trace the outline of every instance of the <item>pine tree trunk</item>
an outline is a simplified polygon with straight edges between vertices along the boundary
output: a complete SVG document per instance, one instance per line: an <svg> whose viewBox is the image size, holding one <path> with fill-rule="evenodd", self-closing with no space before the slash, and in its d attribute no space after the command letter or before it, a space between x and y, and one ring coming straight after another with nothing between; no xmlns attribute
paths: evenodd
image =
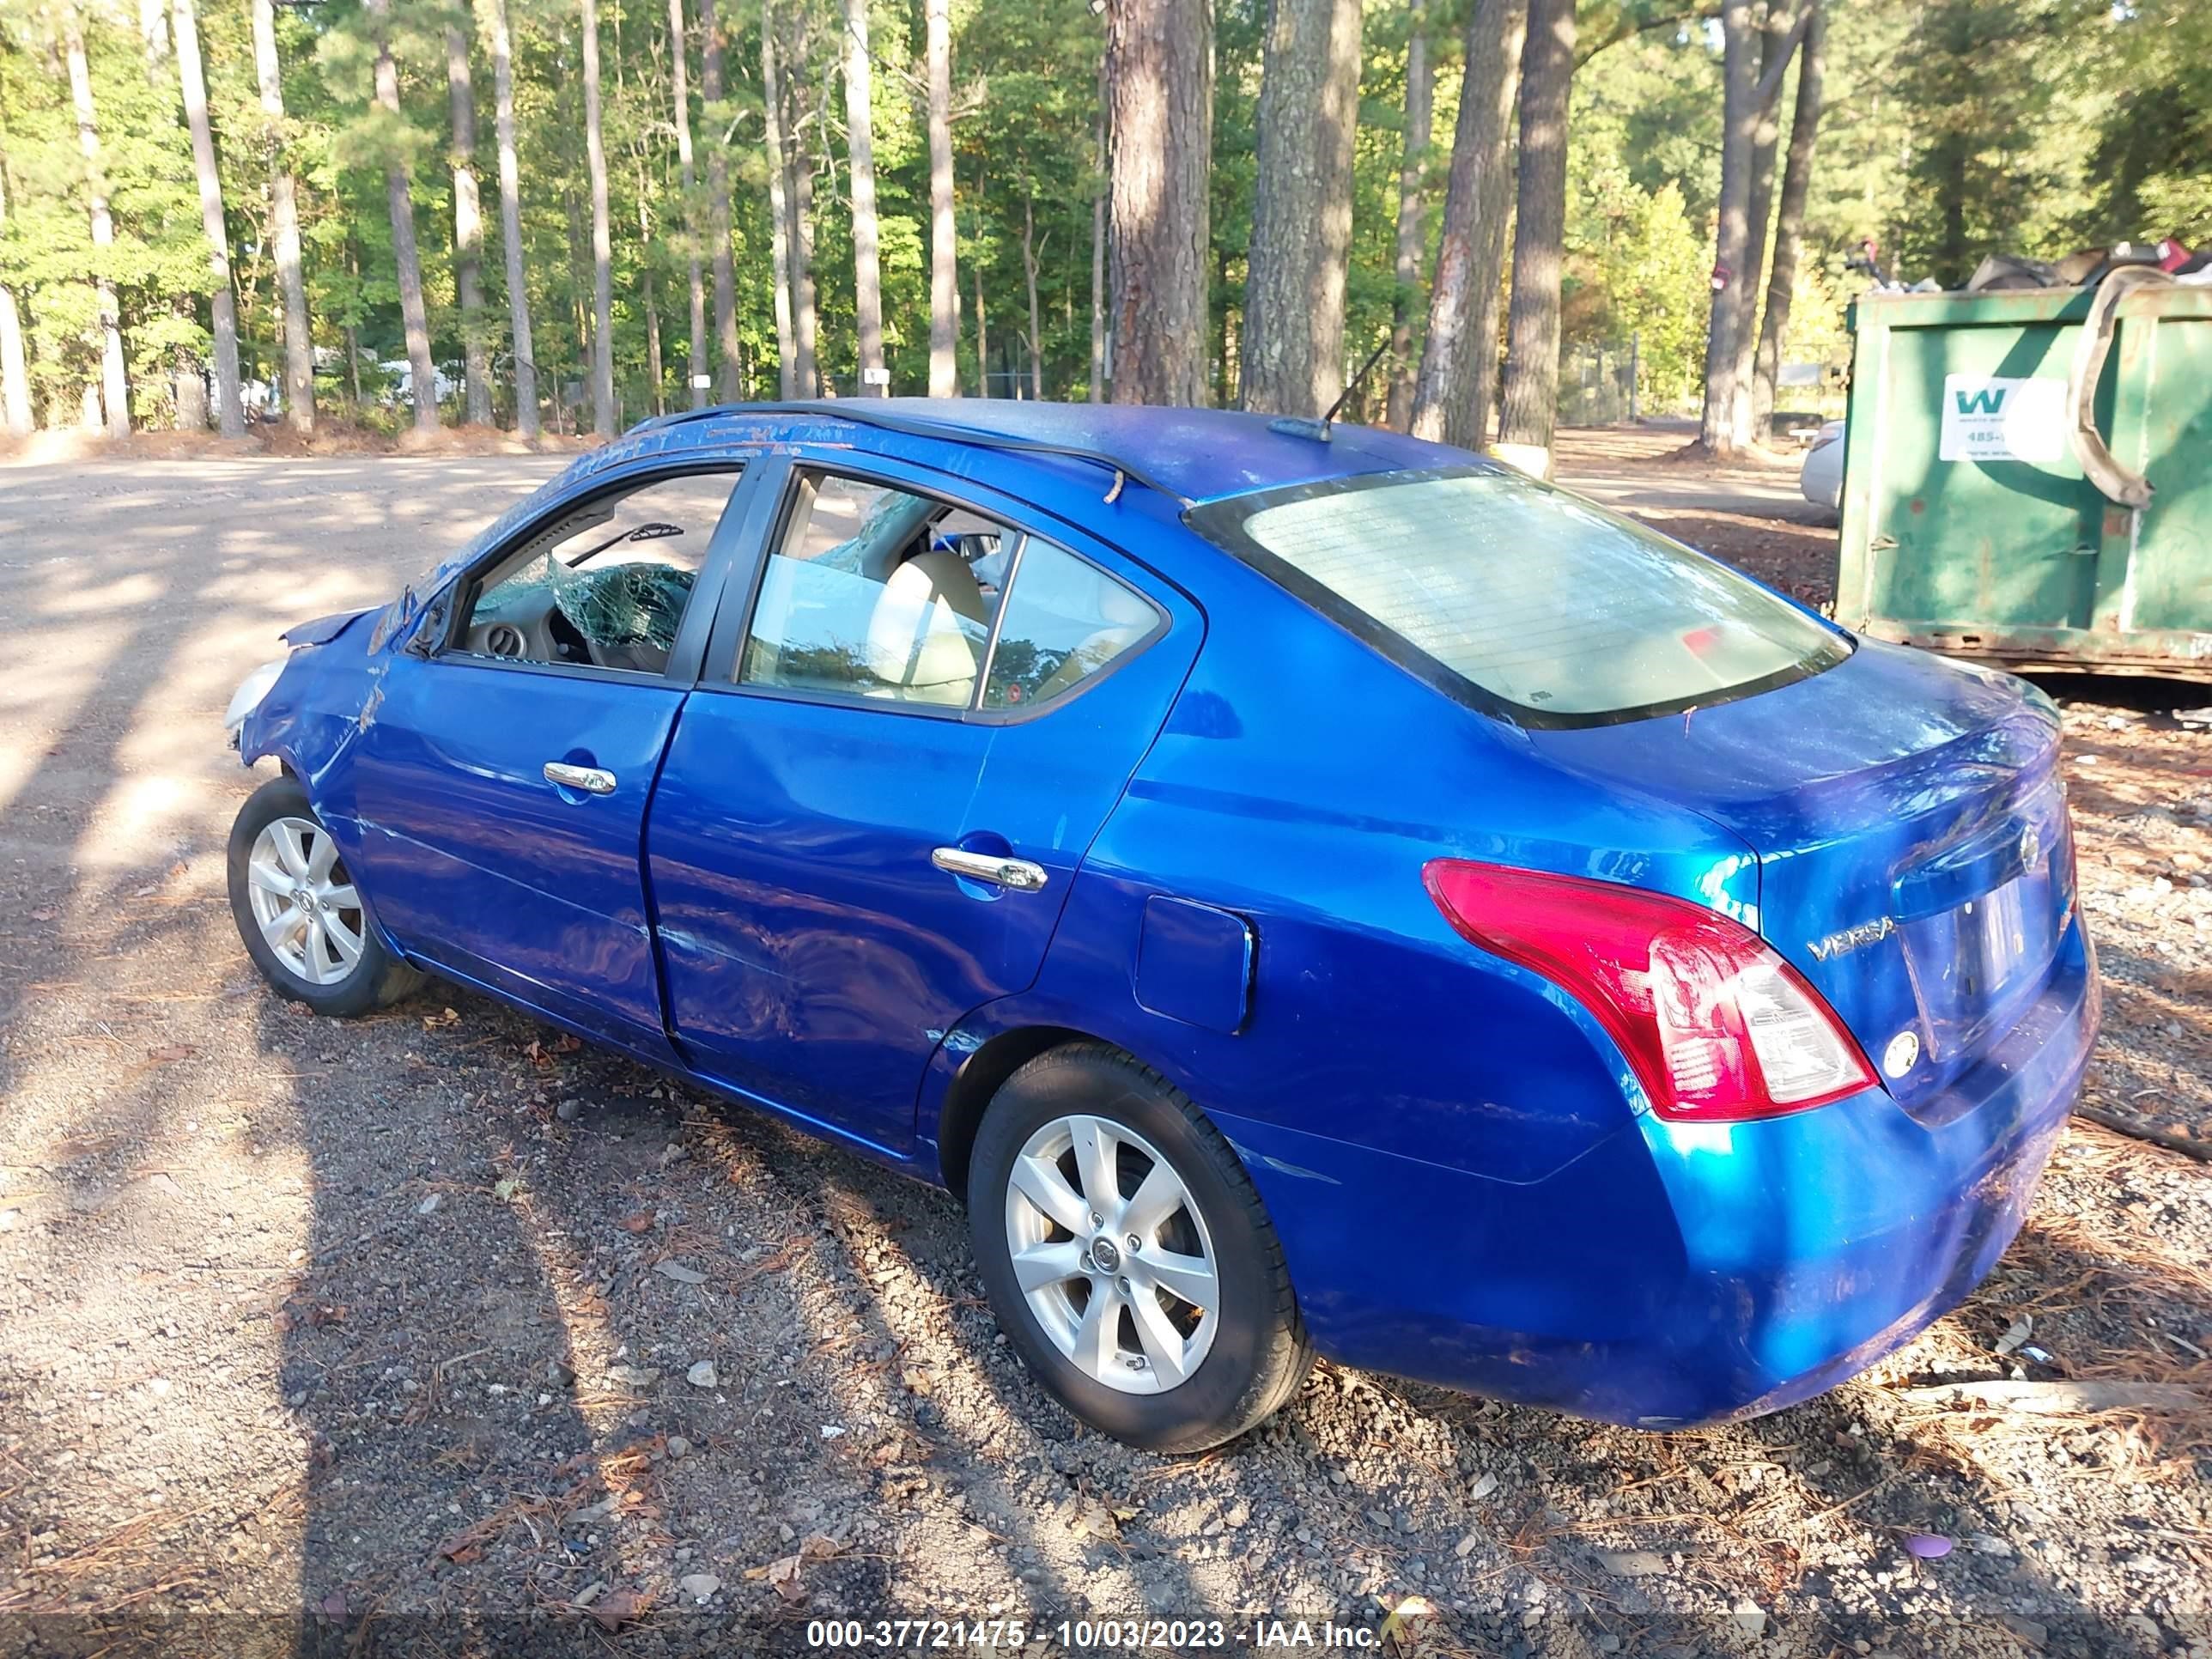
<svg viewBox="0 0 2212 1659"><path fill-rule="evenodd" d="M774 313L777 333L780 398L788 400L797 396L796 345L793 313L792 255L793 244L788 170L773 0L762 0L762 58L765 134L770 204Z"/></svg>
<svg viewBox="0 0 2212 1659"><path fill-rule="evenodd" d="M1498 388L1498 311L1509 206L1509 141L1528 24L1528 0L1478 0L1468 17L1465 35L1465 64L1439 245L1409 428L1416 437L1478 449L1487 434Z"/></svg>
<svg viewBox="0 0 2212 1659"><path fill-rule="evenodd" d="M419 252L406 167L396 155L386 160L384 169L404 337L410 373L415 427L418 431L434 432L441 425L434 364L431 354ZM396 65L390 46L392 0L362 0L370 19L376 47L374 75L375 103L395 118L401 113Z"/></svg>
<svg viewBox="0 0 2212 1659"><path fill-rule="evenodd" d="M855 272L858 396L886 396L888 388L871 383L884 368L879 237L872 146L872 74L868 40L867 0L844 0L844 80Z"/></svg>
<svg viewBox="0 0 2212 1659"><path fill-rule="evenodd" d="M645 308L647 332L647 362L652 387L652 404L654 416L665 413L665 369L659 318L652 270L649 264L645 264L641 270L641 285Z"/></svg>
<svg viewBox="0 0 2212 1659"><path fill-rule="evenodd" d="M501 203L501 232L514 363L517 430L526 440L535 440L540 433L536 368L522 237L511 52L506 0L477 0L491 36L495 75L495 126Z"/></svg>
<svg viewBox="0 0 2212 1659"><path fill-rule="evenodd" d="M687 380L690 408L703 408L708 401L708 386L700 383L708 379L705 301L688 87L688 50L682 0L669 0L672 96L677 136L687 261L690 331Z"/></svg>
<svg viewBox="0 0 2212 1659"><path fill-rule="evenodd" d="M1091 331L1088 399L1095 404L1104 400L1106 345L1105 276L1108 201L1109 107L1110 100L1107 59L1102 52L1097 81L1097 106L1093 163L1097 173L1093 188L1091 252Z"/></svg>
<svg viewBox="0 0 2212 1659"><path fill-rule="evenodd" d="M976 355L978 367L978 398L988 398L991 395L986 307L982 262L979 259L972 263L975 290Z"/></svg>
<svg viewBox="0 0 2212 1659"><path fill-rule="evenodd" d="M731 233L732 210L726 133L728 118L720 103L724 95L724 42L715 0L699 0L698 9L702 37L702 90L707 132L708 191L708 232L714 300L714 327L720 355L718 388L723 401L735 401L739 392L738 362L739 346L735 313L734 278Z"/></svg>
<svg viewBox="0 0 2212 1659"><path fill-rule="evenodd" d="M1116 403L1200 406L1207 401L1209 190L1212 168L1212 17L1207 0L1118 0L1107 8L1111 150L1111 314L1115 357L1112 395Z"/></svg>
<svg viewBox="0 0 2212 1659"><path fill-rule="evenodd" d="M951 119L951 91L949 0L924 0L927 93L927 118L931 211L931 307L929 395L935 398L957 396L957 234Z"/></svg>
<svg viewBox="0 0 2212 1659"><path fill-rule="evenodd" d="M240 372L237 313L232 283L224 207L208 109L205 82L192 0L173 0L173 22L178 72L191 144L204 234L210 245L210 267L216 285L211 296L214 361L221 435L229 439L244 436L245 422Z"/></svg>
<svg viewBox="0 0 2212 1659"><path fill-rule="evenodd" d="M1037 281L1041 256L1035 236L1033 194L1025 193L1022 251L1025 277L1029 323L1028 345L1030 360L1032 398L1042 402L1045 395L1041 350L1041 319Z"/></svg>
<svg viewBox="0 0 2212 1659"><path fill-rule="evenodd" d="M455 220L454 264L464 345L465 422L488 427L493 421L489 359L485 337L483 295L481 279L483 225L477 179L475 168L476 131L468 36L458 25L448 23L446 31Z"/></svg>
<svg viewBox="0 0 2212 1659"><path fill-rule="evenodd" d="M595 434L611 439L617 429L613 383L611 299L611 244L608 181L603 141L600 59L596 0L580 0L583 33L582 64L586 114L586 145L592 216L593 318L592 387Z"/></svg>
<svg viewBox="0 0 2212 1659"><path fill-rule="evenodd" d="M1362 23L1359 0L1271 0L1256 125L1255 184L1245 295L1240 380L1244 407L1260 412L1317 416L1334 403L1344 386L1344 307L1352 216L1352 167L1357 119Z"/></svg>
<svg viewBox="0 0 2212 1659"><path fill-rule="evenodd" d="M1698 447L1708 454L1729 455L1736 445L1739 364L1753 322L1753 279L1747 280L1752 257L1755 149L1759 125L1770 110L1797 40L1811 19L1804 14L1776 46L1770 36L1763 76L1754 66L1752 0L1722 0L1720 18L1723 41L1723 112L1715 278L1721 285L1714 295L1709 323Z"/></svg>
<svg viewBox="0 0 2212 1659"><path fill-rule="evenodd" d="M1426 171L1432 139L1432 79L1426 31L1426 0L1408 0L1409 27L1395 271L1396 283L1386 423L1396 430L1409 429L1417 372L1413 349L1413 324L1419 302L1419 270L1426 245Z"/></svg>
<svg viewBox="0 0 2212 1659"><path fill-rule="evenodd" d="M1521 94L1519 149L1507 360L1501 403L1499 451L1525 470L1548 477L1556 420L1569 113L1577 27L1576 0L1531 0Z"/></svg>
<svg viewBox="0 0 2212 1659"><path fill-rule="evenodd" d="M1752 387L1752 421L1754 430L1765 434L1771 428L1779 366L1792 307L1804 214L1823 95L1825 17L1817 0L1809 0L1814 8L1805 33L1790 136L1778 201L1773 251L1765 307L1756 349Z"/></svg>
<svg viewBox="0 0 2212 1659"><path fill-rule="evenodd" d="M0 283L0 420L10 437L29 437L34 430L34 415L27 374L27 365L21 315L14 289ZM0 155L0 235L4 235L7 214L5 157Z"/></svg>
<svg viewBox="0 0 2212 1659"><path fill-rule="evenodd" d="M795 368L801 398L813 398L823 394L817 353L818 314L817 287L813 271L814 245L813 228L814 165L808 143L813 90L808 77L808 43L803 37L794 87L794 125L789 193L793 210L792 288L796 340Z"/></svg>
<svg viewBox="0 0 2212 1659"><path fill-rule="evenodd" d="M107 195L96 112L82 36L76 12L71 8L63 11L64 42L80 147L87 166L88 209L91 238L96 250L112 246L113 228ZM117 439L128 438L131 430L128 389L118 298L113 283L104 276L94 282L103 343L100 397L108 436Z"/></svg>
<svg viewBox="0 0 2212 1659"><path fill-rule="evenodd" d="M287 154L281 74L271 0L252 0L251 10L257 75L262 109L268 125L273 254L282 307L285 373L285 402L288 422L302 436L312 434L314 422L313 356L304 281L295 183Z"/></svg>
<svg viewBox="0 0 2212 1659"><path fill-rule="evenodd" d="M1764 441L1765 434L1754 429L1751 414L1752 385L1757 344L1757 301L1764 276L1776 180L1775 169L1779 130L1777 103L1768 102L1759 108L1753 135L1747 216L1746 261L1741 277L1743 313L1737 335L1737 351L1729 419L1733 443L1739 447ZM1790 36L1790 15L1786 0L1769 0L1761 26L1761 76L1774 69Z"/></svg>
<svg viewBox="0 0 2212 1659"><path fill-rule="evenodd" d="M1752 107L1751 0L1723 0L1721 19L1723 43L1723 114L1714 279L1716 284L1709 319L1699 446L1717 456L1730 453L1734 449L1732 419L1738 331L1735 301L1748 240L1749 172L1756 112Z"/></svg>

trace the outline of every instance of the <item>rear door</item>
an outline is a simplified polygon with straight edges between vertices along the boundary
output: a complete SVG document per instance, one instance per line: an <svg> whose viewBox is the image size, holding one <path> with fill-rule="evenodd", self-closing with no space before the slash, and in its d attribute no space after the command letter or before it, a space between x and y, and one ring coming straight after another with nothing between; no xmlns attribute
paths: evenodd
<svg viewBox="0 0 2212 1659"><path fill-rule="evenodd" d="M675 720L703 651L715 591L740 510L738 464L635 468L553 504L459 580L421 645L395 653L351 755L351 794L360 824L356 868L384 927L407 952L651 1055L668 1055L639 860L647 806Z"/></svg>
<svg viewBox="0 0 2212 1659"><path fill-rule="evenodd" d="M682 714L653 809L646 847L674 1032L687 1061L726 1085L867 1142L896 1150L910 1144L918 1083L931 1052L969 1010L1033 981L1085 854L1158 731L1198 648L1202 619L1180 592L1102 544L993 493L894 461L847 457L833 464L793 464L745 605L734 580L702 683Z"/></svg>

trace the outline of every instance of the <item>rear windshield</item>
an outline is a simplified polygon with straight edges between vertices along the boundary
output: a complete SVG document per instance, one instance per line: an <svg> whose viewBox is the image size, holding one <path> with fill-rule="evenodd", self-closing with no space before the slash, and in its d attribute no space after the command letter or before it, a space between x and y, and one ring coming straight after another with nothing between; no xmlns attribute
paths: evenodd
<svg viewBox="0 0 2212 1659"><path fill-rule="evenodd" d="M1379 474L1233 498L1194 509L1191 524L1407 666L1476 704L1529 724L1580 725L1639 718L1717 702L1819 672L1849 654L1849 640L1731 568L1620 516L1517 474L1471 468Z"/></svg>

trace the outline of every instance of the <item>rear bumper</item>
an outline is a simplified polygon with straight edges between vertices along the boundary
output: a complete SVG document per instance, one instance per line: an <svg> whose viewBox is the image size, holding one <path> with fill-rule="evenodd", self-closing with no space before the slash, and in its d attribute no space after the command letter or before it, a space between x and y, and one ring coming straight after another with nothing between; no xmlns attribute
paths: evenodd
<svg viewBox="0 0 2212 1659"><path fill-rule="evenodd" d="M1222 1125L1244 1155L1283 1237L1310 1329L1322 1352L1343 1362L1627 1425L1666 1429L1762 1413L1823 1392L1900 1344L1962 1298L1987 1274L2014 1236L2080 1086L2101 1015L2093 959L2078 924L2066 937L2045 991L1979 1065L1908 1114L1881 1089L1809 1112L1737 1126L1668 1124L1646 1115L1547 1179L1518 1186L1235 1120Z"/></svg>

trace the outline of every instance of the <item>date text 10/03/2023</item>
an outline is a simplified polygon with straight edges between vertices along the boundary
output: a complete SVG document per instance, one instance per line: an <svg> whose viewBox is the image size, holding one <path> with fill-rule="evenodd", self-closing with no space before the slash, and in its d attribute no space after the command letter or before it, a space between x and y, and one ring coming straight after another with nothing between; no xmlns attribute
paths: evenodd
<svg viewBox="0 0 2212 1659"><path fill-rule="evenodd" d="M1064 1651L1081 1653L1108 1651L1193 1651L1231 1648L1267 1649L1370 1650L1379 1639L1373 1628L1324 1620L1264 1620L1237 1627L1219 1620L1066 1620L1034 1627L1017 1620L954 1620L903 1619L886 1620L831 1620L808 1622L807 1644L811 1649L962 1650L972 1642L993 1646L1024 1647L1031 1634L1052 1637Z"/></svg>

